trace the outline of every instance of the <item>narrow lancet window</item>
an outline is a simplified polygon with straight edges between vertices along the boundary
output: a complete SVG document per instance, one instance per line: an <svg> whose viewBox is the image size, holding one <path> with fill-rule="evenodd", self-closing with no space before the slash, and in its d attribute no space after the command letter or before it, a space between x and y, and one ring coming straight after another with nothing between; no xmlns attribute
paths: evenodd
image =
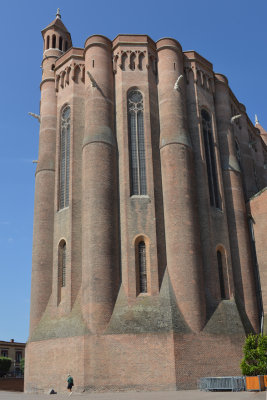
<svg viewBox="0 0 267 400"><path fill-rule="evenodd" d="M56 37L54 34L52 37L52 48L56 48Z"/></svg>
<svg viewBox="0 0 267 400"><path fill-rule="evenodd" d="M59 289L66 286L66 243L64 240L60 242L58 250L58 277Z"/></svg>
<svg viewBox="0 0 267 400"><path fill-rule="evenodd" d="M70 107L68 106L64 108L61 117L61 124L60 147L60 165L59 188L59 208L61 209L65 207L68 207L69 203L69 173L70 165L69 167L70 161Z"/></svg>
<svg viewBox="0 0 267 400"><path fill-rule="evenodd" d="M65 242L62 248L62 271L61 282L61 286L64 287L66 286L66 244Z"/></svg>
<svg viewBox="0 0 267 400"><path fill-rule="evenodd" d="M206 163L208 180L210 200L210 205L220 209L221 208L219 192L218 185L216 162L213 137L212 124L211 118L208 112L202 109L201 113L202 121L203 135L205 151Z"/></svg>
<svg viewBox="0 0 267 400"><path fill-rule="evenodd" d="M147 195L146 178L146 167L145 150L144 127L144 118L143 97L140 91L136 90L132 90L128 96L128 126L129 136L130 168L131 195Z"/></svg>
<svg viewBox="0 0 267 400"><path fill-rule="evenodd" d="M139 277L140 293L147 293L147 276L146 257L146 246L143 240L138 245L138 253L139 273Z"/></svg>
<svg viewBox="0 0 267 400"><path fill-rule="evenodd" d="M222 253L219 251L217 251L217 261L218 265L219 279L220 285L221 299L226 299L226 295L224 281L223 268Z"/></svg>
<svg viewBox="0 0 267 400"><path fill-rule="evenodd" d="M66 286L66 242L63 240L59 243L58 248L58 305L61 301L62 297L62 288Z"/></svg>

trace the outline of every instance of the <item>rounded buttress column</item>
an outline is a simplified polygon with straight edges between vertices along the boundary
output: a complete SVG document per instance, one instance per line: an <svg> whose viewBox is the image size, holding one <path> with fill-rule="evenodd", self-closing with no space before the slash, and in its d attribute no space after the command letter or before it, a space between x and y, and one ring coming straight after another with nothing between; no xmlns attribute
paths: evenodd
<svg viewBox="0 0 267 400"><path fill-rule="evenodd" d="M179 76L184 75L183 60L183 54L180 44L172 39L162 39L157 42L158 56L158 74L159 78L158 89L159 93L160 135L160 142L164 211L166 237L167 265L172 285L177 301L178 306L190 328L194 331L198 331L202 329L205 323L205 301L203 283L203 274L199 227L196 200L193 155L187 124L184 78L179 78L177 90L174 86Z"/></svg>
<svg viewBox="0 0 267 400"><path fill-rule="evenodd" d="M91 331L95 333L103 331L109 322L112 313L118 290L118 247L119 243L118 236L117 189L117 164L116 157L117 151L116 142L113 131L114 127L114 89L111 50L111 43L107 38L100 36L94 36L87 39L85 46L85 64L86 72L85 135L83 144L82 209L82 275L83 315Z"/></svg>
<svg viewBox="0 0 267 400"><path fill-rule="evenodd" d="M56 130L56 97L54 73L51 67L60 53L56 50L52 49L46 52L46 56L43 61L43 78L41 84L40 128L39 143L39 152L35 183L34 219L33 238L32 275L31 298L30 331L31 334L41 318L46 308L52 289L53 246L54 210L55 168Z"/></svg>
<svg viewBox="0 0 267 400"><path fill-rule="evenodd" d="M247 315L256 333L259 328L259 320L256 296L255 276L254 275L248 226L246 208L243 189L240 169L236 158L233 134L230 121L232 117L228 83L227 78L220 74L216 74L215 87L215 104L217 127L220 149L222 168L229 233L233 271L236 299L244 308Z"/></svg>

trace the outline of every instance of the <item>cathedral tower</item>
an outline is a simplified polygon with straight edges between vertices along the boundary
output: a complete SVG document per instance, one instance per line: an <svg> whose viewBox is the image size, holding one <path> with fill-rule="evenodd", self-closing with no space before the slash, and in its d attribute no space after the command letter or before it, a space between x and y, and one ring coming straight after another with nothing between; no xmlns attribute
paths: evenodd
<svg viewBox="0 0 267 400"><path fill-rule="evenodd" d="M40 320L46 308L52 291L53 247L54 209L55 183L56 132L57 126L57 105L55 85L55 61L72 45L70 36L61 20L61 17L58 10L55 20L45 28L42 32L44 43L44 48L42 66L41 96L40 111L40 126L39 153L36 173L35 198L33 245L32 282L35 282L32 286L31 311L31 326L30 331L31 333Z"/></svg>
<svg viewBox="0 0 267 400"><path fill-rule="evenodd" d="M30 334L26 349L25 392L40 392L53 388L58 392L65 391L65 376L70 372L74 377L76 391L105 390L169 390L195 388L199 376L238 375L244 337L248 332L259 331L259 321L263 311L258 271L264 271L264 255L255 239L265 227L261 222L261 199L266 199L264 188L267 184L267 148L258 129L249 120L244 106L238 102L223 75L214 73L212 64L194 51L184 52L176 39L164 38L155 42L148 36L119 34L113 41L101 35L88 36L83 49L73 47L71 37L63 23L58 9L55 20L42 31L44 45L42 67L39 152L36 172L33 247ZM253 195L250 209L247 202Z"/></svg>

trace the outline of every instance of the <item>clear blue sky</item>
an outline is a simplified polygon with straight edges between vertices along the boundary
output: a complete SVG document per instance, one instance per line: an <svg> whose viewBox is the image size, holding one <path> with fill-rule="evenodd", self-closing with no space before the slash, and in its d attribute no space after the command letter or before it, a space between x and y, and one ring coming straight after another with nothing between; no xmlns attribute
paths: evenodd
<svg viewBox="0 0 267 400"><path fill-rule="evenodd" d="M28 336L30 296L32 236L35 166L31 161L38 158L38 121L27 115L29 111L38 113L40 96L39 85L41 77L42 41L40 31L50 23L55 17L57 6L61 11L62 19L72 36L73 45L82 48L87 37L98 32L112 39L119 33L142 33L150 35L155 41L166 36L174 37L180 42L184 50L195 50L214 64L215 71L226 75L233 91L240 102L246 105L248 115L254 122L254 113L258 115L260 123L267 129L266 99L267 87L267 53L266 32L267 0L193 0L189 1L171 0L158 1L146 0L127 1L123 0L57 0L36 1L30 0L3 1L1 3L1 48L0 77L1 81L0 110L0 183L1 187L0 228L0 340L26 341Z"/></svg>

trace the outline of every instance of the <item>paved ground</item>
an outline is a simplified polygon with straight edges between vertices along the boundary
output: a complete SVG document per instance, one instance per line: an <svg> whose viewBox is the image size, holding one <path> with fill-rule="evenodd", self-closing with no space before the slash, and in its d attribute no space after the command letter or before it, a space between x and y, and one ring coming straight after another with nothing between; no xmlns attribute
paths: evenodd
<svg viewBox="0 0 267 400"><path fill-rule="evenodd" d="M267 400L267 392L238 392L234 393L230 392L203 392L196 390L187 390L189 391L147 392L131 392L109 393L73 394L69 399L76 400L152 400ZM68 392L64 395L41 395L27 394L16 392L10 392L0 391L0 400L49 400L47 399L62 400L68 398Z"/></svg>

